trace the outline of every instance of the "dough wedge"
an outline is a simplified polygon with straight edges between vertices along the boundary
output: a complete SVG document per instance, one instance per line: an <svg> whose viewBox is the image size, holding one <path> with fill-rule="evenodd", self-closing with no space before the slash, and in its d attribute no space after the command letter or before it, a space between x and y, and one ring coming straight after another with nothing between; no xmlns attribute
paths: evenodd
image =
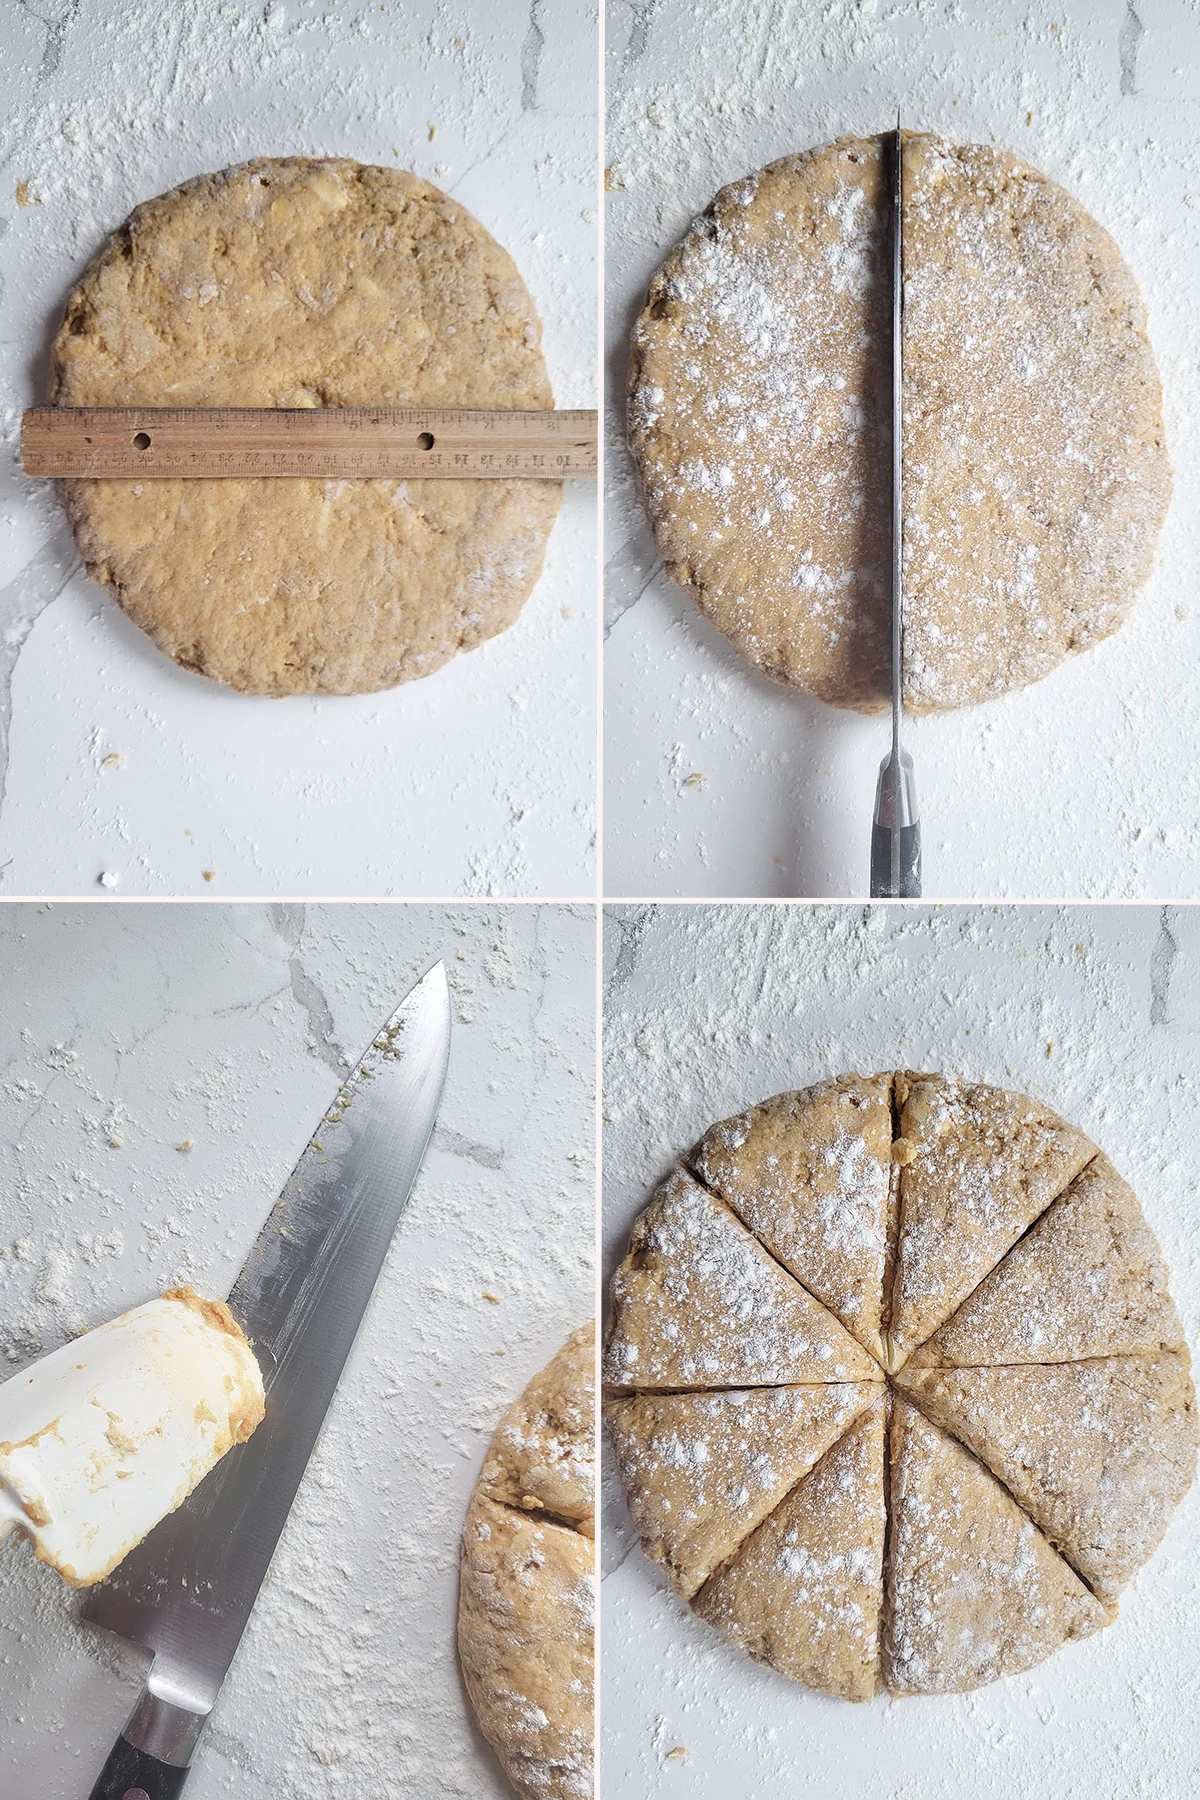
<svg viewBox="0 0 1200 1800"><path fill-rule="evenodd" d="M1194 1477L1197 1445L1196 1399L1186 1356L1167 1353L1158 1358L1116 1357L1058 1364L951 1370L906 1370L896 1379L926 1414L955 1435L983 1461L1102 1600L1112 1602L1161 1541L1171 1515Z"/></svg>
<svg viewBox="0 0 1200 1800"><path fill-rule="evenodd" d="M1095 1145L1041 1103L993 1087L953 1081L938 1075L897 1076L897 1099L901 1102L900 1133L894 1153L901 1165L899 1236L891 1307L889 1367L894 1370L941 1326L1005 1255L1020 1236L1096 1154Z"/></svg>
<svg viewBox="0 0 1200 1800"><path fill-rule="evenodd" d="M1034 1666L1069 1641L1086 1636L1106 1624L1110 1615L996 1480L954 1439L897 1394L891 1422L890 1528L883 1656L884 1679L893 1694L934 1694L966 1691Z"/></svg>
<svg viewBox="0 0 1200 1800"><path fill-rule="evenodd" d="M604 1362L604 1379L610 1386L637 1389L701 1389L878 1379L879 1367L826 1308L776 1262L726 1205L677 1166L634 1225L628 1254L612 1278L612 1322Z"/></svg>
<svg viewBox="0 0 1200 1800"><path fill-rule="evenodd" d="M675 1587L687 1600L807 1474L859 1413L881 1397L878 1382L691 1394L642 1394L606 1403L604 1415L631 1516L648 1555L663 1566Z"/></svg>
<svg viewBox="0 0 1200 1800"><path fill-rule="evenodd" d="M1058 1362L1122 1354L1150 1355L1185 1348L1184 1330L1168 1289L1168 1275L1159 1247L1133 1192L1102 1153L1097 1155L933 1337L912 1354L908 1367Z"/></svg>
<svg viewBox="0 0 1200 1800"><path fill-rule="evenodd" d="M883 1592L883 1559L886 1523L884 1478L886 1402L881 1394L750 1537L730 1563L705 1584L695 1602L697 1612L753 1658L816 1689L853 1701L869 1700L878 1689L880 1677L879 1626Z"/></svg>
<svg viewBox="0 0 1200 1800"><path fill-rule="evenodd" d="M786 1093L711 1127L687 1161L700 1180L729 1204L786 1268L832 1311L861 1345L882 1362L884 1353L881 1331L885 1267L887 1262L892 1138L891 1075L848 1076L794 1093Z"/></svg>

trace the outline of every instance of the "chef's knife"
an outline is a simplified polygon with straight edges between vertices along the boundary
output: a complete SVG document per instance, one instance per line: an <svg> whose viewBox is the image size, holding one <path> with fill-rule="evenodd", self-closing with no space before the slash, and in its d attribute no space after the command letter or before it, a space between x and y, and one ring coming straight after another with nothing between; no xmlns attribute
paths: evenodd
<svg viewBox="0 0 1200 1800"><path fill-rule="evenodd" d="M903 627L903 266L902 248L903 176L902 136L898 114L891 163L892 405L892 499L891 622L892 743L879 771L872 830L870 880L870 898L921 898L921 846L912 756L901 746Z"/></svg>
<svg viewBox="0 0 1200 1800"><path fill-rule="evenodd" d="M446 973L440 962L411 990L342 1087L276 1202L228 1298L260 1361L266 1390L266 1418L249 1442L232 1450L178 1511L163 1521L89 1597L82 1616L153 1653L145 1690L92 1792L91 1800L174 1800L240 1641L426 1149L439 1105L448 1062L450 1015Z"/></svg>

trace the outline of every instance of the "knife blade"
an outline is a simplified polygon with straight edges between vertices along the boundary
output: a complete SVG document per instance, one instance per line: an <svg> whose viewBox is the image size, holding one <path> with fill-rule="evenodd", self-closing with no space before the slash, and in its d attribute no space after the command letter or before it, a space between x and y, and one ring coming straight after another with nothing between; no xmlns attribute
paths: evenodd
<svg viewBox="0 0 1200 1800"><path fill-rule="evenodd" d="M903 153L901 125L898 111L890 167L892 359L891 538L891 672L892 742L879 770L872 829L870 880L870 898L921 898L921 848L913 760L901 744L904 593L903 586Z"/></svg>
<svg viewBox="0 0 1200 1800"><path fill-rule="evenodd" d="M449 994L444 967L438 962L406 996L340 1089L276 1202L229 1295L229 1305L260 1359L266 1395L266 1418L246 1445L235 1447L177 1511L161 1522L105 1582L91 1591L81 1616L151 1652L153 1659L144 1691L92 1792L92 1800L172 1800L182 1788L192 1756L239 1644L429 1141L446 1077L450 1032Z"/></svg>

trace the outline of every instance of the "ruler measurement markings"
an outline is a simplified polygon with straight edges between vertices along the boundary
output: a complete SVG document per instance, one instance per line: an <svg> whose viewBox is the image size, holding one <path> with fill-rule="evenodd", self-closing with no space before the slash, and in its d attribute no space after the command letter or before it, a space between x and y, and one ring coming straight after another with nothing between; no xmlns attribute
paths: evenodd
<svg viewBox="0 0 1200 1800"><path fill-rule="evenodd" d="M507 411L443 408L349 409L199 409L173 408L33 409L23 417L22 456L26 473L54 477L143 480L217 477L318 477L418 479L478 478L589 479L597 473L596 414L589 411Z"/></svg>

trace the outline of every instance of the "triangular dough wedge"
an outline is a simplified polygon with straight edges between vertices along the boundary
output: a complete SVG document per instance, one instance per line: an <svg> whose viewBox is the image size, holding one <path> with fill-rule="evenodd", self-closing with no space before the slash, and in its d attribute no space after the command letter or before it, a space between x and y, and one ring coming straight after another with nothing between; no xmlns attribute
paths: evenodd
<svg viewBox="0 0 1200 1800"><path fill-rule="evenodd" d="M903 1096L899 1135L893 1154L901 1164L899 1240L891 1304L889 1366L895 1369L951 1315L1042 1211L1062 1192L1097 1151L1083 1135L1036 1101L998 1089L922 1075L896 1078L898 1100Z"/></svg>
<svg viewBox="0 0 1200 1800"><path fill-rule="evenodd" d="M752 1657L816 1689L854 1701L869 1699L879 1687L879 1636L886 1518L884 1480L886 1402L881 1397L846 1433L752 1535L731 1562L708 1581L694 1601L696 1611Z"/></svg>
<svg viewBox="0 0 1200 1800"><path fill-rule="evenodd" d="M833 1312L862 1345L882 1362L881 1318L888 1239L888 1208L892 1142L891 1073L867 1078L853 1074L803 1091L782 1094L710 1129L687 1161L703 1183L725 1200L780 1261Z"/></svg>
<svg viewBox="0 0 1200 1800"><path fill-rule="evenodd" d="M1009 1495L963 1447L896 1394L892 1403L890 1525L883 1659L884 1680L892 1694L928 1694L966 1691L1035 1666L1066 1642L1088 1635L1108 1622L1110 1615Z"/></svg>
<svg viewBox="0 0 1200 1800"><path fill-rule="evenodd" d="M606 1402L604 1413L631 1516L649 1556L662 1564L679 1592L689 1599L796 1483L802 1479L862 1410L880 1397L878 1383L816 1385L700 1394L645 1394Z"/></svg>
<svg viewBox="0 0 1200 1800"><path fill-rule="evenodd" d="M1182 1326L1168 1290L1168 1275L1157 1241L1143 1216L1135 1194L1103 1155L1097 1155L945 1324L911 1356L909 1367L1057 1362L1122 1354L1152 1355L1186 1347Z"/></svg>
<svg viewBox="0 0 1200 1800"><path fill-rule="evenodd" d="M1192 1482L1196 1461L1197 1427L1195 1396L1186 1356L1167 1353L1156 1359L1122 1357L1056 1364L992 1368L904 1370L898 1379L927 1414L963 1441L987 1465L1100 1598L1111 1602L1161 1541L1173 1510Z"/></svg>
<svg viewBox="0 0 1200 1800"><path fill-rule="evenodd" d="M775 1262L729 1208L677 1166L633 1226L628 1254L612 1279L612 1319L603 1376L611 1386L642 1390L745 1387L813 1382L882 1379L881 1370L832 1314Z"/></svg>

